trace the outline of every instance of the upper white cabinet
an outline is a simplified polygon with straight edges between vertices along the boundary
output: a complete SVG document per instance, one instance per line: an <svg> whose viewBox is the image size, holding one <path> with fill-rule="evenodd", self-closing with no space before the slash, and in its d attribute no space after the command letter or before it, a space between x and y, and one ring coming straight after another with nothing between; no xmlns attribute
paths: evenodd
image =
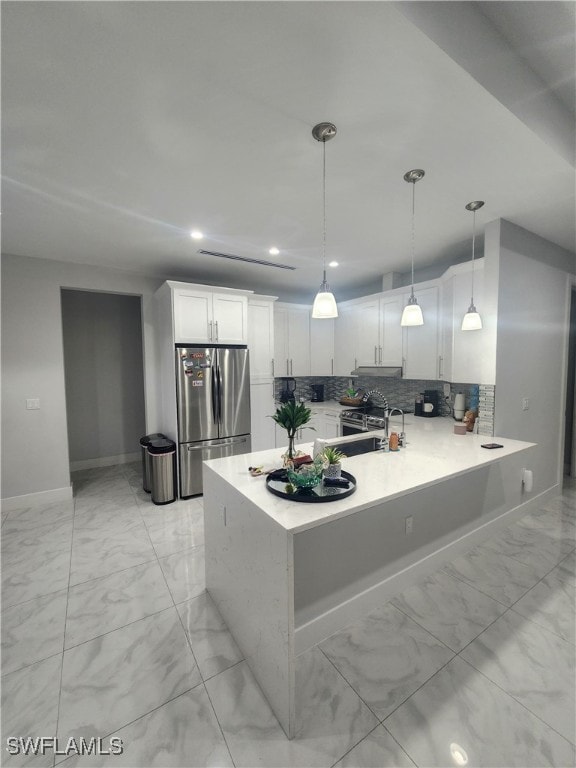
<svg viewBox="0 0 576 768"><path fill-rule="evenodd" d="M315 376L329 376L334 375L334 319L316 319L310 318L310 334L311 366L310 375Z"/></svg>
<svg viewBox="0 0 576 768"><path fill-rule="evenodd" d="M250 374L253 381L273 378L275 373L274 368L274 305L275 297L250 296L248 300L248 346L250 354Z"/></svg>
<svg viewBox="0 0 576 768"><path fill-rule="evenodd" d="M230 344L246 344L248 340L247 296L233 292L221 292L199 289L194 286L186 287L176 283L173 287L174 337L175 343L207 343Z"/></svg>
<svg viewBox="0 0 576 768"><path fill-rule="evenodd" d="M404 305L402 296L398 294L382 297L379 302L380 328L379 355L379 364L383 366L398 366L402 365L403 339L401 320Z"/></svg>
<svg viewBox="0 0 576 768"><path fill-rule="evenodd" d="M274 310L274 344L275 376L309 376L311 368L310 347L310 320L311 308L307 306L284 304L276 304Z"/></svg>
<svg viewBox="0 0 576 768"><path fill-rule="evenodd" d="M356 324L356 315L352 306L340 306L338 311L339 313L334 323L334 375L341 376L350 376L351 371L356 367L356 353L355 346Z"/></svg>
<svg viewBox="0 0 576 768"><path fill-rule="evenodd" d="M403 328L403 377L410 379L441 379L441 361L439 351L439 287L435 285L429 287L413 290L418 302L421 307L424 319L424 325ZM403 297L403 305L407 304L410 294L406 293Z"/></svg>
<svg viewBox="0 0 576 768"><path fill-rule="evenodd" d="M379 299L375 298L355 302L352 308L354 319L354 339L355 357L358 366L371 366L378 365L379 327Z"/></svg>
<svg viewBox="0 0 576 768"><path fill-rule="evenodd" d="M470 304L472 285L471 263L467 263L450 268L442 283L441 310L441 378L451 382L464 383L482 383L482 362L488 350L486 350L487 336L483 329L471 331L461 331L462 320ZM474 267L474 303L482 314L484 291L484 275L483 260L476 260Z"/></svg>
<svg viewBox="0 0 576 768"><path fill-rule="evenodd" d="M403 305L403 297L399 294L370 297L364 300L354 300L340 309L335 328L335 375L349 375L352 370L359 366L402 366L402 330L400 323Z"/></svg>

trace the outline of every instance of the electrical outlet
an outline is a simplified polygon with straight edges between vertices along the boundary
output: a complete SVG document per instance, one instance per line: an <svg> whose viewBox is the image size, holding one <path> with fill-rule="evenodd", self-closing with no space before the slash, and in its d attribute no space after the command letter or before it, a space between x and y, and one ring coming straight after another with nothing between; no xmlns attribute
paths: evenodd
<svg viewBox="0 0 576 768"><path fill-rule="evenodd" d="M413 516L409 516L405 518L405 534L410 536L413 532Z"/></svg>
<svg viewBox="0 0 576 768"><path fill-rule="evenodd" d="M529 410L529 398L525 397L523 398L522 399L522 410L526 411Z"/></svg>
<svg viewBox="0 0 576 768"><path fill-rule="evenodd" d="M26 399L26 409L29 410L33 410L40 409L40 400L37 398L28 398L30 399Z"/></svg>

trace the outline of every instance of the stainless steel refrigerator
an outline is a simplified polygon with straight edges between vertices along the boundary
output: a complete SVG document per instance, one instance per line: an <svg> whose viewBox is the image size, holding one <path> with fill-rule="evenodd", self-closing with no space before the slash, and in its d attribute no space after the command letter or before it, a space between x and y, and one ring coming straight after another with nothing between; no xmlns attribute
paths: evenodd
<svg viewBox="0 0 576 768"><path fill-rule="evenodd" d="M244 346L200 346L176 345L176 366L179 463L179 484L180 496L184 498L202 493L202 461L245 453L251 451L250 426L250 389L248 349Z"/></svg>

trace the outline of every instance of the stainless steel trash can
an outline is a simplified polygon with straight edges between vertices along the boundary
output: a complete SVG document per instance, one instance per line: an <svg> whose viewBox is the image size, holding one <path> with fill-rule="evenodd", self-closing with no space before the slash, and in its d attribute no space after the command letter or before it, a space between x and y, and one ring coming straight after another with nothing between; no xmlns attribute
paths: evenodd
<svg viewBox="0 0 576 768"><path fill-rule="evenodd" d="M163 505L176 501L176 446L175 442L167 438L152 441L147 449L151 464L151 495L153 503L157 505Z"/></svg>
<svg viewBox="0 0 576 768"><path fill-rule="evenodd" d="M142 487L145 492L150 493L151 491L151 460L147 448L153 440L157 440L165 438L164 433L154 433L143 437L139 440L141 447L142 471Z"/></svg>

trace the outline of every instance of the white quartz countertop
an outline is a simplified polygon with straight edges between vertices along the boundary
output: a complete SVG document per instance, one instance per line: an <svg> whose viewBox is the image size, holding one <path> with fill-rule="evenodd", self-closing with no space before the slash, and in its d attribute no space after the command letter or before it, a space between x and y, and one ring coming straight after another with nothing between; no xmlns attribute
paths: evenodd
<svg viewBox="0 0 576 768"><path fill-rule="evenodd" d="M345 499L323 503L301 503L278 497L267 490L264 476L252 477L247 469L251 466L262 466L266 469L281 468L283 449L277 449L211 460L204 463L287 531L296 533L443 481L490 464L510 455L532 448L535 444L499 437L489 437L472 434L458 435L453 434L454 421L451 417L426 419L412 416L406 427L407 445L396 452L375 452L344 458L342 468L356 477L357 491ZM498 442L504 447L492 450L481 448L482 443ZM298 445L299 449L312 455L313 442ZM371 435L382 435L381 431L358 434L359 439ZM228 510L228 515L233 515L233 510Z"/></svg>

